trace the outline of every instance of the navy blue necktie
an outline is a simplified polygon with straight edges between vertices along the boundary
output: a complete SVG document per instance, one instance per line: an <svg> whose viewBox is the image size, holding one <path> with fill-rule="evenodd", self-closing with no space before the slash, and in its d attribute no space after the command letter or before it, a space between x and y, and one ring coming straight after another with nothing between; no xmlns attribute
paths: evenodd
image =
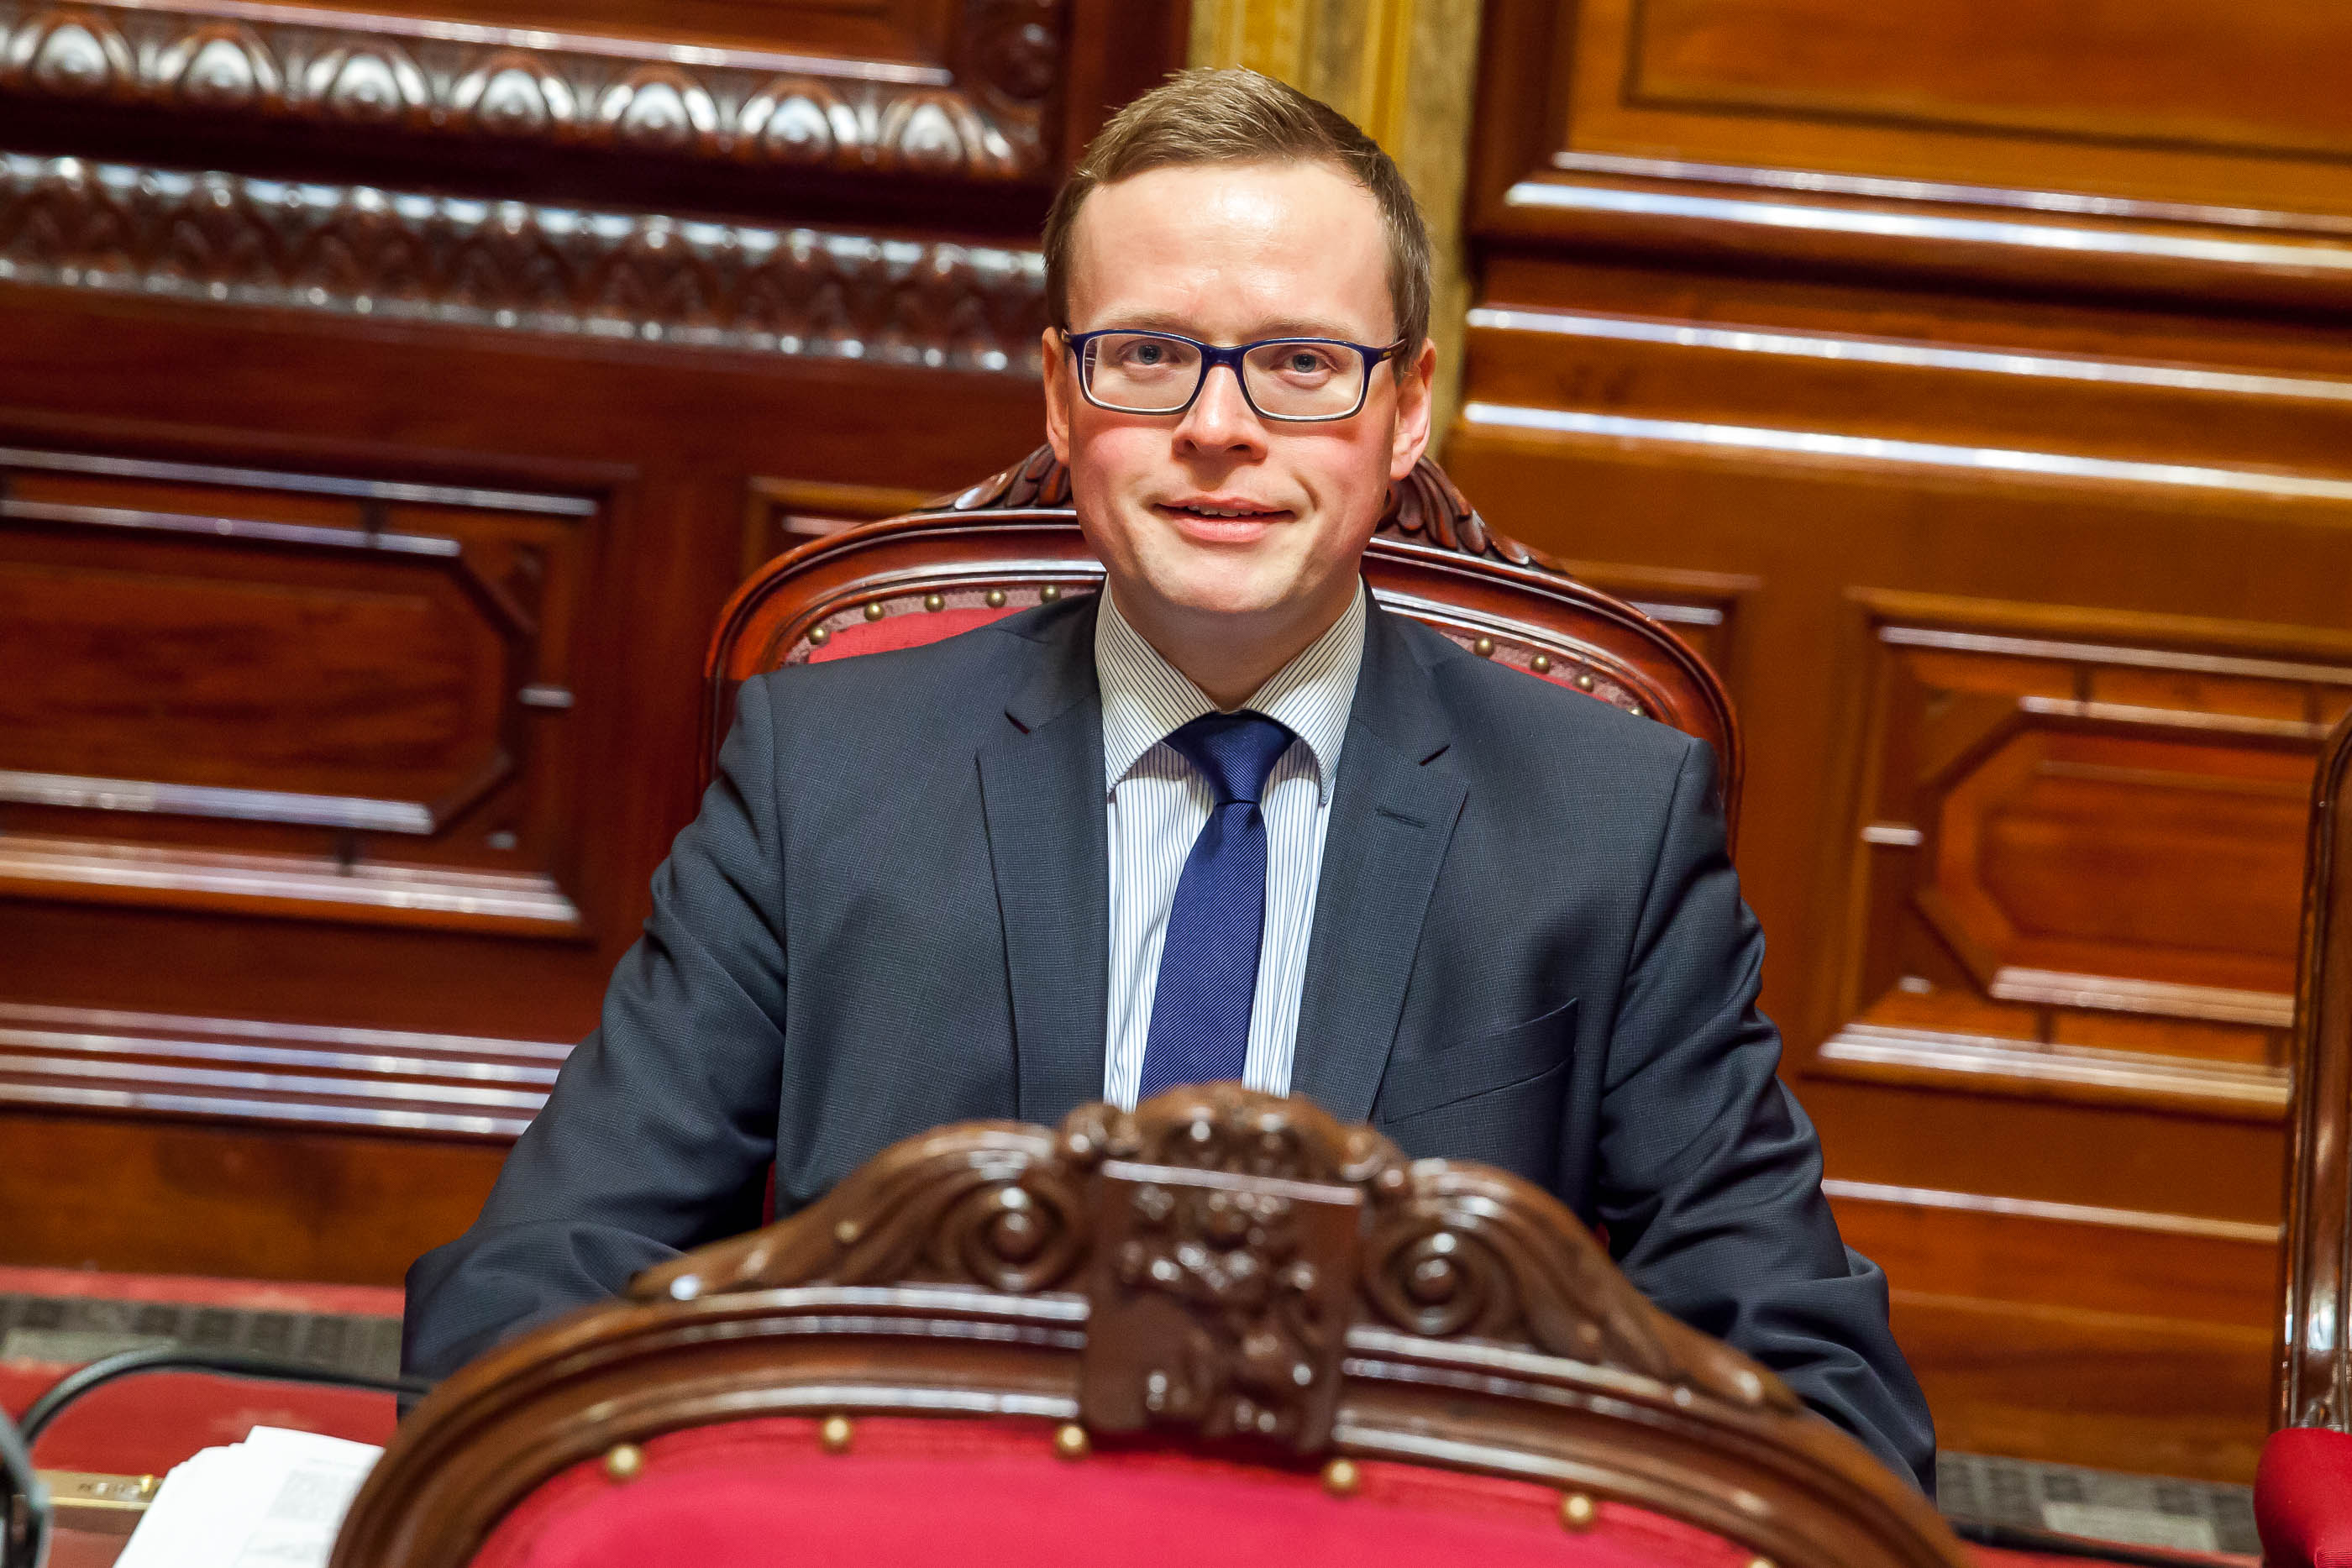
<svg viewBox="0 0 2352 1568"><path fill-rule="evenodd" d="M1169 734L1165 742L1192 762L1212 787L1215 804L1182 869L1171 911L1148 1032L1139 1093L1143 1099L1172 1085L1243 1078L1263 935L1268 863L1265 823L1259 805L1275 765L1294 738L1291 731L1270 717L1247 711L1205 714Z"/></svg>

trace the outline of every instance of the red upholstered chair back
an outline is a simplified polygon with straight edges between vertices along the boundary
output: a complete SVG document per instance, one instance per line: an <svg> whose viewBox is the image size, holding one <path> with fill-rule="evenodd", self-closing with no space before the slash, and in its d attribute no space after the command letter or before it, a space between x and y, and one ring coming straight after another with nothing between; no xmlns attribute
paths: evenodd
<svg viewBox="0 0 2352 1568"><path fill-rule="evenodd" d="M2352 1237L2352 715L2335 727L2325 747L2315 789L2307 857L2304 922L2300 952L2288 1159L2285 1293L2273 1427L2325 1427L2352 1432L2352 1279L2347 1278L2347 1242Z"/></svg>
<svg viewBox="0 0 2352 1568"><path fill-rule="evenodd" d="M900 517L851 528L773 559L740 589L720 619L707 664L703 760L706 778L733 715L733 693L742 681L785 665L914 645L973 628L1064 594L1095 591L1103 575L1070 510L1067 475L1043 447L1023 462L966 491ZM1518 544L1492 532L1436 465L1425 460L1396 491L1364 560L1365 578L1381 605L1427 623L1472 651L1706 739L1716 750L1727 822L1736 825L1743 759L1735 716L1719 680L1684 642L1640 610L1578 581Z"/></svg>
<svg viewBox="0 0 2352 1568"><path fill-rule="evenodd" d="M1403 1155L1370 1127L1342 1128L1309 1105L1224 1084L1171 1091L1131 1112L1084 1105L1055 1129L994 1122L957 1124L895 1145L793 1218L640 1274L626 1292L499 1349L442 1385L406 1421L347 1516L332 1568L713 1568L748 1563L952 1563L961 1568L1189 1568L1205 1563L1288 1568L1738 1568L1760 1556L1787 1568L1959 1568L1968 1561L1926 1500L1750 1361L1651 1307L1554 1198L1500 1171Z"/></svg>

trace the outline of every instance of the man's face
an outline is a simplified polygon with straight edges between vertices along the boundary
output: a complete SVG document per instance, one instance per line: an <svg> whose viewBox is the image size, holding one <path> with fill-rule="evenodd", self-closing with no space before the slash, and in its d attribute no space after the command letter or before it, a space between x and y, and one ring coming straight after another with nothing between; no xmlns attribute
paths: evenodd
<svg viewBox="0 0 2352 1568"><path fill-rule="evenodd" d="M1213 369L1192 406L1181 415L1112 413L1084 400L1073 358L1050 327L1044 338L1049 441L1070 468L1076 515L1124 612L1153 640L1224 636L1279 640L1303 630L1309 637L1343 611L1391 480L1407 476L1426 444L1433 350L1424 346L1402 385L1386 361L1374 368L1363 409L1353 417L1322 423L1265 420L1251 409L1229 368ZM1383 230L1376 198L1334 166L1318 162L1159 168L1097 188L1085 200L1074 226L1067 292L1072 331L1118 328L1162 329L1223 346L1276 337L1319 337L1381 347L1395 339Z"/></svg>

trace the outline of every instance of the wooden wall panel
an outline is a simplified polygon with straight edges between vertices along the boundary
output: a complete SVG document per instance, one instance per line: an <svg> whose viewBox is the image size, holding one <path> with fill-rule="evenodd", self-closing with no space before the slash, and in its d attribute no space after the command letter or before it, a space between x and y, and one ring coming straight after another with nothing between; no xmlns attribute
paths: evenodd
<svg viewBox="0 0 2352 1568"><path fill-rule="evenodd" d="M695 805L699 664L719 607L751 564L814 531L973 482L1036 444L1042 278L1035 228L1068 153L1108 112L1181 58L1181 6L1068 0L625 4L618 0L425 0L404 10L101 0L64 8L0 0L0 1260L385 1282L467 1222L640 925L651 871Z"/></svg>
<svg viewBox="0 0 2352 1568"><path fill-rule="evenodd" d="M1473 215L1481 278L1448 466L1496 525L1567 559L1740 580L1731 683L1751 747L1739 862L1770 943L1765 999L1787 1037L1784 1071L1822 1131L1833 1202L1853 1242L1887 1263L1905 1340L1953 1448L2244 1479L2262 1436L2274 1293L2304 818L2318 740L2352 697L2352 363L2340 113L2315 85L2321 13L2300 7L1871 6L1841 0L1501 0L1490 10Z"/></svg>
<svg viewBox="0 0 2352 1568"><path fill-rule="evenodd" d="M0 657L21 675L0 699L0 801L13 806L0 871L20 888L103 901L262 910L282 915L398 924L450 916L479 928L576 934L580 915L553 873L579 856L570 809L578 601L599 507L581 497L334 481L37 451L0 451Z"/></svg>
<svg viewBox="0 0 2352 1568"><path fill-rule="evenodd" d="M2342 170L2352 141L2326 64L2348 41L2340 14L2288 1L2168 0L2122 8L2087 0L1915 0L1869 7L1843 0L1594 0L1581 7L1573 36L1530 27L1517 36L1551 45L1553 92L1542 110L1545 162L1558 173L1608 172L1610 158L1719 164L1730 178L1758 169L1968 185L1947 199L2043 212L2070 204L2000 199L2001 190L2244 210L2224 220L2255 228L2264 208L2340 214L2352 209ZM1808 181L1798 189L1867 189Z"/></svg>
<svg viewBox="0 0 2352 1568"><path fill-rule="evenodd" d="M1864 8L1831 0L1640 0L1631 10L1628 101L1658 109L1879 124L1961 133L2000 133L2062 144L2137 143L2273 157L2286 152L2343 159L2352 149L2329 62L2352 45L2352 22L2337 12L2285 0L2154 0L2122 9L2080 0L1907 0Z"/></svg>

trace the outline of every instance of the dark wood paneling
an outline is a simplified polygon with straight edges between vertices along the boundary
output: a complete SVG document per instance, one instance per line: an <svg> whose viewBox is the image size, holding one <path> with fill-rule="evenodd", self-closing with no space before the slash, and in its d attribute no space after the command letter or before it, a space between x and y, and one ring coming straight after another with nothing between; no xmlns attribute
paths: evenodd
<svg viewBox="0 0 2352 1568"><path fill-rule="evenodd" d="M0 578L44 630L30 680L9 695L48 727L11 740L12 797L0 804L0 931L12 955L3 1004L161 1017L127 1031L49 1024L0 1073L39 1103L105 1112L122 1137L197 1117L351 1125L354 1108L387 1100L421 1138L452 1129L445 1091L404 1070L360 1092L285 1084L356 1070L217 1056L219 1042L352 1030L444 1035L487 1070L523 1049L578 1039L643 911L649 872L694 804L696 679L712 622L742 566L744 497L752 478L792 461L814 482L947 490L1034 438L1034 386L1021 378L494 333L468 339L412 329L23 290L0 298L0 388L47 387L49 407L0 407L0 439L22 458L0 522ZM489 634L520 541L541 548L538 641ZM441 821L449 779L473 780L485 735L509 776ZM113 1263L163 1268L178 1221L159 1203L121 1221L152 1228L155 1258L118 1248ZM62 572L118 583L89 612L46 585ZM895 432L899 416L958 434L909 455ZM60 1034L176 1041L64 1053ZM321 1266L334 1278L394 1279L357 1255ZM254 1226L278 1224L276 1196L254 1191ZM520 1100L478 1132L510 1136ZM70 633L93 658L48 659ZM378 1040L347 1053L400 1057ZM196 606L174 622L154 604Z"/></svg>
<svg viewBox="0 0 2352 1568"><path fill-rule="evenodd" d="M1876 6L1830 0L1505 0L1491 9L1473 214L1483 273L1449 466L1496 526L1563 555L1741 578L1732 685L1753 750L1739 850L1744 883L1772 941L1765 997L1789 1043L1783 1069L1822 1128L1835 1201L1853 1239L1888 1265L1898 1323L1950 1444L2035 1457L2243 1479L2259 1443L2272 1329L2305 808L2320 737L2351 702L2352 353L2336 119L2315 88L2316 13L2284 7Z"/></svg>
<svg viewBox="0 0 2352 1568"><path fill-rule="evenodd" d="M233 907L241 894L275 913L405 923L436 916L574 933L580 917L553 872L579 856L571 821L577 606L600 508L584 497L379 484L16 449L0 451L0 654L21 676L0 698L0 800L11 807L0 876L54 896Z"/></svg>
<svg viewBox="0 0 2352 1568"><path fill-rule="evenodd" d="M864 522L887 518L913 509L930 497L927 492L896 486L856 485L780 479L757 476L748 485L744 510L744 569L747 576L762 562L794 547Z"/></svg>
<svg viewBox="0 0 2352 1568"><path fill-rule="evenodd" d="M2090 1466L2193 1474L2250 1474L2259 1448L2264 1389L2261 1365L2275 1295L2276 1226L1832 1180L1829 1190L1846 1239L1889 1271L1896 1332L1917 1364L1944 1447L1969 1452L2065 1453Z"/></svg>
<svg viewBox="0 0 2352 1568"><path fill-rule="evenodd" d="M0 1203L8 1214L7 1246L11 1262L310 1281L396 1284L414 1258L469 1223L493 1182L505 1152L503 1144L244 1128L231 1124L45 1113L0 1108L0 1137L11 1153L0 1173Z"/></svg>
<svg viewBox="0 0 2352 1568"><path fill-rule="evenodd" d="M1999 132L2039 141L2342 159L2352 152L2333 63L2352 47L2352 18L2293 0L2150 0L2125 8L2076 0L1905 0L1862 8L1840 0L1637 0L1632 13L1628 101L1660 108L1855 122L1966 133Z"/></svg>
<svg viewBox="0 0 2352 1568"><path fill-rule="evenodd" d="M466 1222L643 918L651 871L695 806L697 674L719 608L746 569L814 529L971 483L1035 444L1042 279L1035 225L1064 162L1108 111L1181 57L1183 6L1157 0L883 0L874 5L429 0L398 12L191 0L49 6L0 0L0 1113L2 1260L386 1282Z"/></svg>

